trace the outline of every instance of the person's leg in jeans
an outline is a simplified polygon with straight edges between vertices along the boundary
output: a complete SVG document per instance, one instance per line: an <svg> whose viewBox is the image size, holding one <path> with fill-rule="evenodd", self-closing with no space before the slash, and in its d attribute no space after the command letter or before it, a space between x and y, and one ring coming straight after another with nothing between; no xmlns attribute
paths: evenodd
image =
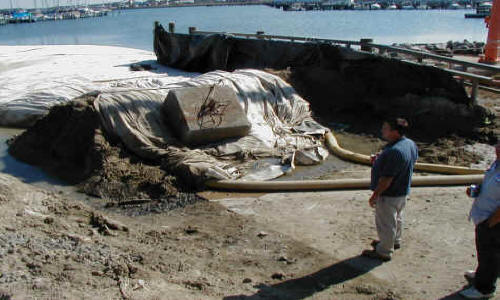
<svg viewBox="0 0 500 300"><path fill-rule="evenodd" d="M489 294L495 292L497 279L499 275L500 237L500 224L498 224L492 228L489 228L487 222L484 222L476 226L476 244L478 263L478 268L477 266L474 282L474 287L483 294Z"/></svg>
<svg viewBox="0 0 500 300"><path fill-rule="evenodd" d="M394 250L394 243L396 235L397 219L397 201L395 201L396 197L381 196L377 201L376 205L375 214L375 218L377 231L380 242L376 245L376 252L382 255L387 256L391 256Z"/></svg>
<svg viewBox="0 0 500 300"><path fill-rule="evenodd" d="M401 238L403 230L404 222L404 213L407 200L407 197L405 196L403 201L399 201L399 206L397 210L396 225L397 226L395 239L394 244L398 244L401 245Z"/></svg>

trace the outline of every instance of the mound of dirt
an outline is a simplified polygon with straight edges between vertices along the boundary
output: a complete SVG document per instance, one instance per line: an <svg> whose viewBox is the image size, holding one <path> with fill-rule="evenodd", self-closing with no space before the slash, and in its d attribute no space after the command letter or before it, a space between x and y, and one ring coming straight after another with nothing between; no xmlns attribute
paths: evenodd
<svg viewBox="0 0 500 300"><path fill-rule="evenodd" d="M389 117L405 117L412 125L410 135L428 141L454 134L465 137L482 140L489 139L491 135L481 129L493 118L493 114L482 106L475 105L467 94L462 84L445 71L437 68L389 58L328 43L299 43L260 39L246 39L223 35L197 35L173 34L166 32L161 25L156 24L154 47L159 63L184 70L203 72L215 70L225 70L230 71L241 68L272 69L293 86L299 95L310 103L312 111L319 116L333 121L351 124L351 129L356 129L360 132L378 131L381 121Z"/></svg>
<svg viewBox="0 0 500 300"><path fill-rule="evenodd" d="M470 103L464 90L455 82L446 79L440 70L429 72L422 70L416 70L409 72L400 66L388 61L389 66L385 70L380 63L366 61L361 64L354 63L348 73L356 73L356 76L350 74L352 80L342 79L344 83L342 88L330 83L338 79L338 71L325 68L321 66L315 69L307 68L301 68L281 70L265 70L279 76L292 85L302 97L311 102L311 107L317 118L322 120L323 124L331 122L348 124L346 131L359 134L371 134L378 137L381 124L387 117L405 117L411 125L409 135L416 139L424 142L431 143L441 138L446 138L454 135L479 141L492 143L496 126L491 120L495 119L495 114L490 110L482 106ZM417 78L401 80L407 73L418 74ZM435 80L450 88L432 88ZM383 84L387 78L392 78L390 86ZM380 76L387 77L381 81Z"/></svg>
<svg viewBox="0 0 500 300"><path fill-rule="evenodd" d="M93 105L94 96L86 96L66 104L53 107L48 115L22 134L10 141L9 153L16 158L33 165L37 165L49 173L70 183L79 185L82 191L90 195L117 201L125 201L133 199L170 199L177 194L179 185L175 178L153 163L144 161L108 139L100 128L100 121Z"/></svg>

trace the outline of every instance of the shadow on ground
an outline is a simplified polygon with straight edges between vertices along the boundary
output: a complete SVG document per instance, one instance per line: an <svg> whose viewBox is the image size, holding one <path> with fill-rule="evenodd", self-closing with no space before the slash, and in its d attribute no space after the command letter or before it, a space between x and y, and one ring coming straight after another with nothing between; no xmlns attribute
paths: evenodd
<svg viewBox="0 0 500 300"><path fill-rule="evenodd" d="M367 258L359 255L339 262L311 274L298 278L288 280L272 285L261 284L256 286L259 290L255 295L236 295L224 297L223 300L253 300L270 298L271 299L280 299L295 300L304 299L324 290L334 285L341 284L367 273L378 266L383 262Z"/></svg>

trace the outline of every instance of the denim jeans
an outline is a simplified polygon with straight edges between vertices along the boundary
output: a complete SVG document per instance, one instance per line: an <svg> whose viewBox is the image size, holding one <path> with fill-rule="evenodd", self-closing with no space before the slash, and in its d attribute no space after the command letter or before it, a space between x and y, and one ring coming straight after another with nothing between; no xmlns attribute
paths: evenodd
<svg viewBox="0 0 500 300"><path fill-rule="evenodd" d="M496 288L496 282L499 275L500 265L500 224L496 224L493 228L489 228L488 222L484 221L476 226L475 232L476 234L476 246L478 262L478 266L476 270L476 275L474 281L474 287L483 294L493 293Z"/></svg>
<svg viewBox="0 0 500 300"><path fill-rule="evenodd" d="M376 250L379 254L390 257L394 250L394 244L400 243L401 241L404 214L404 210L407 200L407 196L390 197L388 196L380 196L376 202L375 217L377 231L380 242L376 245Z"/></svg>

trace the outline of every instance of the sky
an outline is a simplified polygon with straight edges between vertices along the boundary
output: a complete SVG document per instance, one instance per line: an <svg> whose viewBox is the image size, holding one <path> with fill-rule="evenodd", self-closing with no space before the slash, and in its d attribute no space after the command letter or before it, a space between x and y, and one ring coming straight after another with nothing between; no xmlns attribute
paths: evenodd
<svg viewBox="0 0 500 300"><path fill-rule="evenodd" d="M58 1L62 7L63 5L86 4L93 4L100 3L115 2L119 2L116 0L0 0L0 9L10 8L11 2L12 2L14 8L35 8L35 1L38 8L48 6L50 7L57 6Z"/></svg>

